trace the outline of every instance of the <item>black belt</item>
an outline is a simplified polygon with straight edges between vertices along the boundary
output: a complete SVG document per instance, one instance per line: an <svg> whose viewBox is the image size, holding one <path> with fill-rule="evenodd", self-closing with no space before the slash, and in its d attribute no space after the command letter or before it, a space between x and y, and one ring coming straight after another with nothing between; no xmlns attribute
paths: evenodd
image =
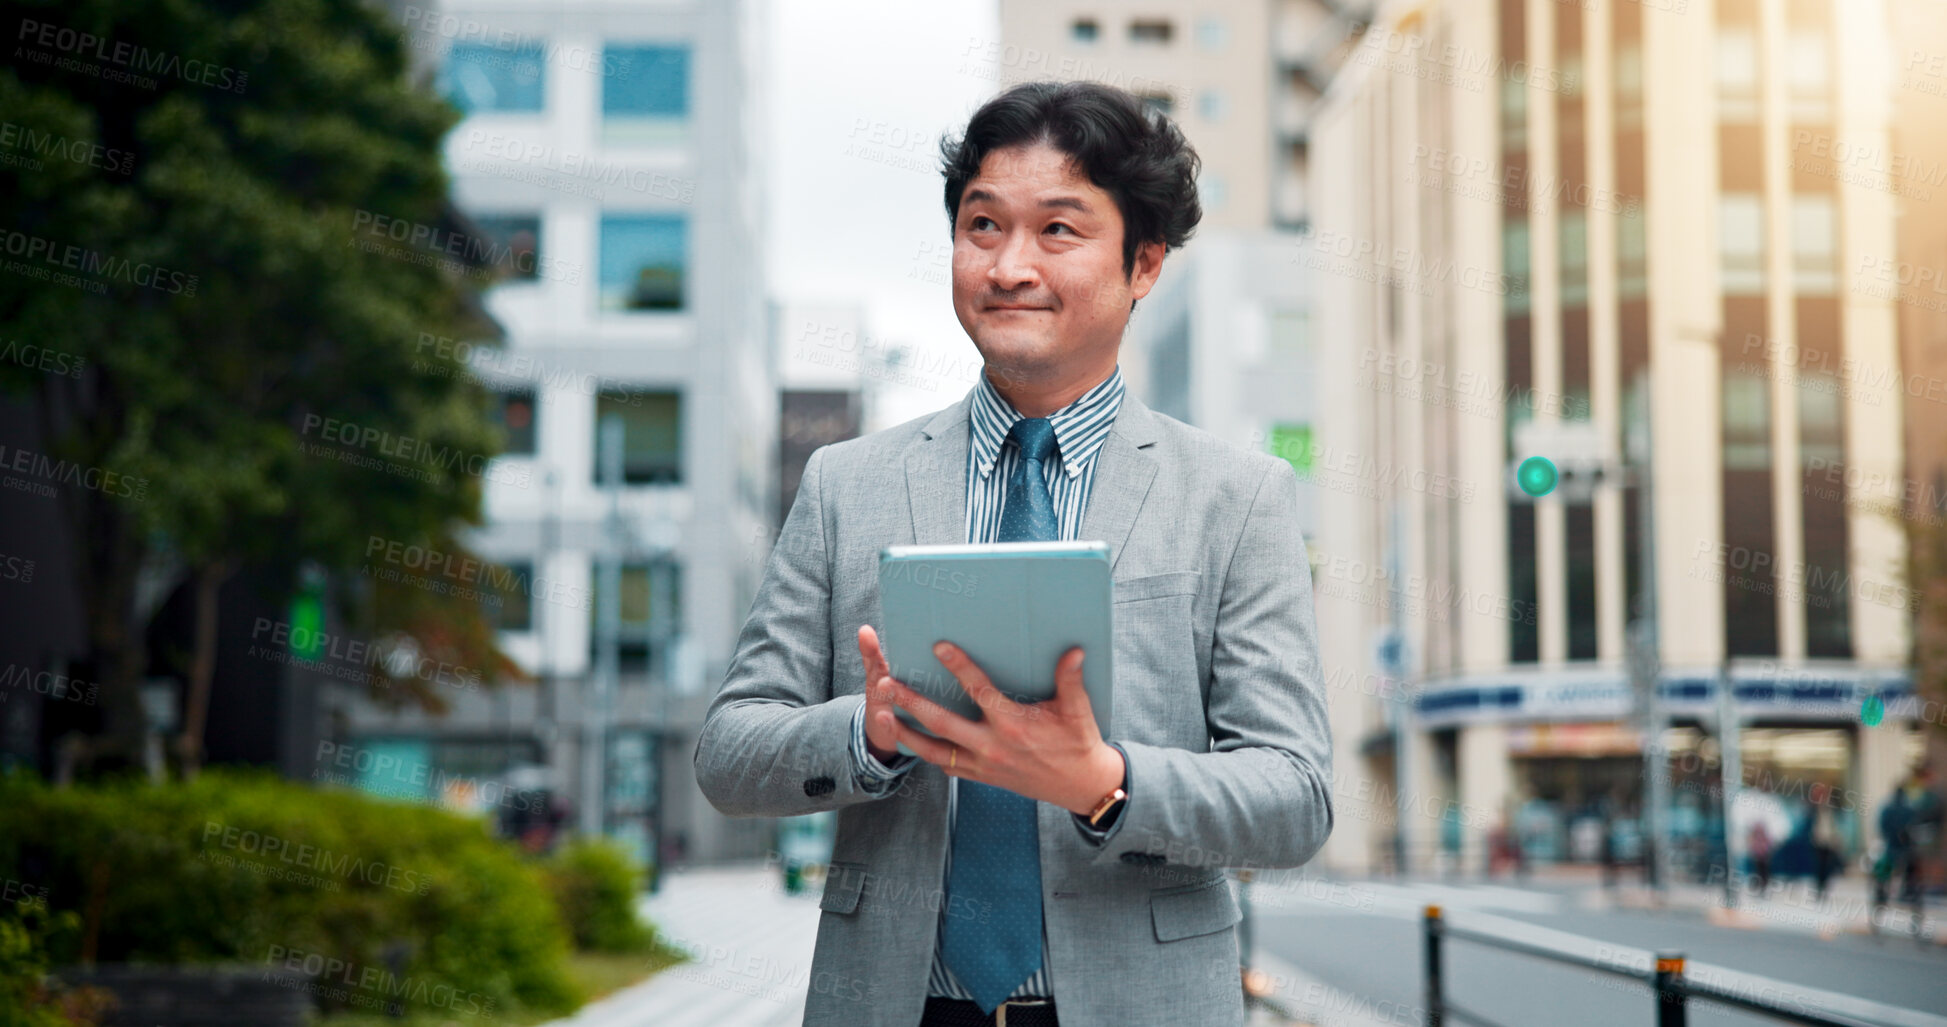
<svg viewBox="0 0 1947 1027"><path fill-rule="evenodd" d="M1007 1000L991 1014L984 1013L976 1002L929 995L926 1000L921 1027L1059 1027L1053 1000L1039 998Z"/></svg>

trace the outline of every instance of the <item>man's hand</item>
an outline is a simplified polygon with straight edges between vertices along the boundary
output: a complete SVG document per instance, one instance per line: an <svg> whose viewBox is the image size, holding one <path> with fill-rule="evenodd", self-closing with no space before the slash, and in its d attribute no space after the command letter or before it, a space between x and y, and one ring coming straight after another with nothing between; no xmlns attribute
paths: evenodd
<svg viewBox="0 0 1947 1027"><path fill-rule="evenodd" d="M1122 754L1102 740L1083 685L1081 648L1072 648L1056 662L1056 697L1041 703L1019 704L1003 695L963 651L946 641L935 644L935 653L980 708L984 719L974 722L924 697L889 676L879 652L876 635L871 635L871 653L867 657L868 747L876 744L871 733L876 726L886 730L886 749L903 742L916 755L955 776L998 787L1084 815L1125 778ZM887 703L903 707L939 738L930 738L898 721ZM862 651L871 628L861 628ZM875 707L874 691L885 697Z"/></svg>
<svg viewBox="0 0 1947 1027"><path fill-rule="evenodd" d="M857 638L865 669L865 694L866 700L864 724L868 751L882 763L889 763L899 755L896 749L898 724L889 690L882 686L892 680L875 630L869 624L860 626Z"/></svg>

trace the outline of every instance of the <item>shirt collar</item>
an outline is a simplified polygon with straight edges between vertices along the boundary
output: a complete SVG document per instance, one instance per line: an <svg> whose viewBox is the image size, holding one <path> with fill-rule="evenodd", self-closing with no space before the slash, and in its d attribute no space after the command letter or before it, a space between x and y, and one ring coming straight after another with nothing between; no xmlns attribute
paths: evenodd
<svg viewBox="0 0 1947 1027"><path fill-rule="evenodd" d="M1049 415L1056 440L1058 461L1063 473L1072 478L1082 473L1099 451L1113 425L1125 390L1118 363L1109 376L1067 406ZM980 376L971 409L972 447L978 471L983 480L991 475L1010 430L1023 416L997 392L984 372Z"/></svg>

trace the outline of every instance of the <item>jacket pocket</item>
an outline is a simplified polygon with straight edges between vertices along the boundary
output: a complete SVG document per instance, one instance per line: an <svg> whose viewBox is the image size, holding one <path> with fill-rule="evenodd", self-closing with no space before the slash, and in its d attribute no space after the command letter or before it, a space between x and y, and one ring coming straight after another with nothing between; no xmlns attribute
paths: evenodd
<svg viewBox="0 0 1947 1027"><path fill-rule="evenodd" d="M1167 572L1114 581L1111 589L1114 604L1181 594L1197 594L1201 584L1201 572L1196 570Z"/></svg>
<svg viewBox="0 0 1947 1027"><path fill-rule="evenodd" d="M1151 890L1152 919L1156 940L1166 942L1227 929L1241 920L1242 912L1230 889L1227 877L1220 876L1210 881L1184 886Z"/></svg>
<svg viewBox="0 0 1947 1027"><path fill-rule="evenodd" d="M868 871L865 864L852 862L833 862L828 864L826 879L820 902L821 910L842 914L849 914L855 911Z"/></svg>

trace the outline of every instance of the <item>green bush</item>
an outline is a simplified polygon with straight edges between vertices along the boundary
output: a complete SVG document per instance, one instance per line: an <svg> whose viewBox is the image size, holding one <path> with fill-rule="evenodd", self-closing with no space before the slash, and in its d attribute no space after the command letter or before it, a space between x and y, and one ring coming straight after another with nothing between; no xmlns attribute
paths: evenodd
<svg viewBox="0 0 1947 1027"><path fill-rule="evenodd" d="M38 883L52 909L79 912L84 929L49 950L56 963L93 959L171 964L226 963L320 972L348 996L404 993L409 1008L423 1000L448 1011L494 1014L514 1008L566 1012L577 1003L565 969L569 935L540 872L478 821L424 806L393 803L346 791L313 789L258 773L211 771L189 784L120 783L56 790L19 775L0 778L0 876ZM95 938L92 954L81 949L87 937Z"/></svg>
<svg viewBox="0 0 1947 1027"><path fill-rule="evenodd" d="M655 934L636 916L635 905L641 885L641 873L625 850L610 842L577 840L564 845L547 861L546 872L558 906L571 931L575 945L584 950L615 953L641 953L653 948Z"/></svg>

